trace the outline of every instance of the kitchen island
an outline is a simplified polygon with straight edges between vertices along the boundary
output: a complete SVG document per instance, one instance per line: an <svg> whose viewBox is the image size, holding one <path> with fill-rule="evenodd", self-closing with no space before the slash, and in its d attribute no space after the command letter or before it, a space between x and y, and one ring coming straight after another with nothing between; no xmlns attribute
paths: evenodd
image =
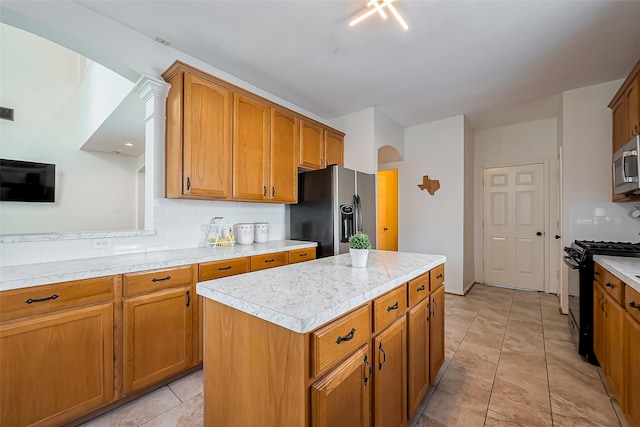
<svg viewBox="0 0 640 427"><path fill-rule="evenodd" d="M375 425L402 425L415 407L412 401L420 400L443 361L443 321L444 309L444 256L380 251L370 251L367 268L353 268L348 254L233 277L198 283L196 292L205 298L205 357L205 425L248 425L277 426L368 425L372 412ZM428 360L430 335L436 342L433 360ZM426 376L426 384L417 385L416 378ZM417 360L414 354L423 354L422 360Z"/></svg>

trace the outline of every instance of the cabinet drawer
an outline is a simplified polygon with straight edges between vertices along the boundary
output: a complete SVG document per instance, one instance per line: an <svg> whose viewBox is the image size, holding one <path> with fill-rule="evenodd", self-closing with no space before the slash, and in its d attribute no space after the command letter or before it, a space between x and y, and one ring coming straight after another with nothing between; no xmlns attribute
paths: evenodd
<svg viewBox="0 0 640 427"><path fill-rule="evenodd" d="M374 325L374 333L380 332L399 317L404 315L406 310L406 286L401 286L375 299L373 303Z"/></svg>
<svg viewBox="0 0 640 427"><path fill-rule="evenodd" d="M625 308L630 315L640 322L640 293L628 285L625 285L625 290L624 294L625 302Z"/></svg>
<svg viewBox="0 0 640 427"><path fill-rule="evenodd" d="M251 259L251 271L255 271L265 269L276 267L288 264L288 252L279 252L275 253L252 256Z"/></svg>
<svg viewBox="0 0 640 427"><path fill-rule="evenodd" d="M124 283L124 296L129 296L134 295L191 284L193 280L191 265L177 268L154 270L155 271L140 273L131 273L123 275Z"/></svg>
<svg viewBox="0 0 640 427"><path fill-rule="evenodd" d="M421 301L428 296L429 292L429 274L428 272L418 277L413 279L408 282L408 306L412 307L416 304Z"/></svg>
<svg viewBox="0 0 640 427"><path fill-rule="evenodd" d="M57 310L113 299L113 288L116 275L105 277L66 282L0 292L0 320L4 320L45 313Z"/></svg>
<svg viewBox="0 0 640 427"><path fill-rule="evenodd" d="M318 376L344 358L369 341L371 328L371 315L369 303L357 309L321 328L311 334L311 374L313 378Z"/></svg>
<svg viewBox="0 0 640 427"><path fill-rule="evenodd" d="M602 266L595 262L594 267L594 279L601 284L611 298L615 300L618 304L623 305L623 294L625 285L622 281L602 267Z"/></svg>
<svg viewBox="0 0 640 427"><path fill-rule="evenodd" d="M429 271L430 281L430 291L433 291L439 288L444 282L445 278L444 263L434 268Z"/></svg>
<svg viewBox="0 0 640 427"><path fill-rule="evenodd" d="M316 248L306 248L302 249L294 250L289 251L289 256L288 263L290 264L316 259Z"/></svg>
<svg viewBox="0 0 640 427"><path fill-rule="evenodd" d="M250 261L248 257L242 257L233 259L203 263L199 264L199 281L205 281L249 272L250 265Z"/></svg>

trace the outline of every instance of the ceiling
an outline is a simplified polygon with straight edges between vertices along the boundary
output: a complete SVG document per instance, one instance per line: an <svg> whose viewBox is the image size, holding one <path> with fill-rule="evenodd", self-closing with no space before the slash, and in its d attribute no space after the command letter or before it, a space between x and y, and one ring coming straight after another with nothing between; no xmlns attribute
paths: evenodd
<svg viewBox="0 0 640 427"><path fill-rule="evenodd" d="M120 23L153 39L160 37L171 42L170 46L328 120L373 106L403 127L464 113L476 129L504 124L518 119L515 112L524 110L530 119L556 115L562 91L625 77L640 57L640 1L570 0L527 1L523 0L463 0L395 1L394 5L411 27L405 32L392 17L384 22L376 13L353 28L347 23L366 9L366 0L352 1L271 0L161 1L79 1L65 3ZM28 8L29 3L5 1L17 8Z"/></svg>

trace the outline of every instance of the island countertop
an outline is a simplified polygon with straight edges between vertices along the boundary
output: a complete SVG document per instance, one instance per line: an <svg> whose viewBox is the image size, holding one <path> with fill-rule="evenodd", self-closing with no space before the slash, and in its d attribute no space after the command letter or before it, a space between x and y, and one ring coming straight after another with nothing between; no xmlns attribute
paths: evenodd
<svg viewBox="0 0 640 427"><path fill-rule="evenodd" d="M610 256L594 255L593 259L604 267L609 271L636 291L640 292L640 259L633 257L620 257Z"/></svg>
<svg viewBox="0 0 640 427"><path fill-rule="evenodd" d="M424 273L446 261L445 256L437 255L370 250L366 268L352 268L350 254L345 254L209 281L197 283L197 293L202 296L299 333L307 333L415 277Z"/></svg>

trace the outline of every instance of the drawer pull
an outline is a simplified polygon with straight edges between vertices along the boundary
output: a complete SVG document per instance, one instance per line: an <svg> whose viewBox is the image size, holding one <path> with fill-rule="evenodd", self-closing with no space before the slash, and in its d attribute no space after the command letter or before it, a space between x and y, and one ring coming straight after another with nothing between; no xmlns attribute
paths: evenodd
<svg viewBox="0 0 640 427"><path fill-rule="evenodd" d="M344 341L349 341L353 338L356 331L355 327L354 329L353 327L350 332L345 337L339 336L338 337L336 341L337 344L339 344Z"/></svg>
<svg viewBox="0 0 640 427"><path fill-rule="evenodd" d="M228 270L232 268L231 264L230 266L224 267L220 267L219 266L218 271L221 271Z"/></svg>
<svg viewBox="0 0 640 427"><path fill-rule="evenodd" d="M379 370L381 370L383 365L386 363L386 353L383 348L382 343L380 343L379 346L379 351L382 353L383 357L382 361L379 364Z"/></svg>
<svg viewBox="0 0 640 427"><path fill-rule="evenodd" d="M615 288L615 286L608 282L607 282L605 286L611 288Z"/></svg>
<svg viewBox="0 0 640 427"><path fill-rule="evenodd" d="M364 357L364 363L367 369L365 369L365 373L366 372L368 371L368 375L364 378L364 385L366 386L368 382L372 375L372 369L371 365L368 361L368 358L366 354Z"/></svg>
<svg viewBox="0 0 640 427"><path fill-rule="evenodd" d="M60 297L57 294L53 294L52 296L44 298L38 299L34 299L30 298L25 301L26 304L30 304L34 303L47 301L50 300L54 300Z"/></svg>
<svg viewBox="0 0 640 427"><path fill-rule="evenodd" d="M423 291L425 290L425 286L424 284L415 290L418 291L416 292Z"/></svg>
<svg viewBox="0 0 640 427"><path fill-rule="evenodd" d="M629 304L630 307L635 309L640 310L640 304L636 304L635 301L631 301Z"/></svg>
<svg viewBox="0 0 640 427"><path fill-rule="evenodd" d="M305 253L302 253L298 255L301 257L305 257L309 254Z"/></svg>
<svg viewBox="0 0 640 427"><path fill-rule="evenodd" d="M263 261L266 263L270 263L275 261L275 259L270 259Z"/></svg>
<svg viewBox="0 0 640 427"><path fill-rule="evenodd" d="M600 272L596 271L594 273L595 276L600 276Z"/></svg>
<svg viewBox="0 0 640 427"><path fill-rule="evenodd" d="M390 312L392 310L397 310L399 308L399 304L397 300L393 306L388 306L387 308L387 312Z"/></svg>
<svg viewBox="0 0 640 427"><path fill-rule="evenodd" d="M152 282L156 282L170 280L171 278L171 276L167 276L163 278L154 278L153 277Z"/></svg>
<svg viewBox="0 0 640 427"><path fill-rule="evenodd" d="M443 278L443 274L439 274L435 277L438 279L442 279Z"/></svg>

